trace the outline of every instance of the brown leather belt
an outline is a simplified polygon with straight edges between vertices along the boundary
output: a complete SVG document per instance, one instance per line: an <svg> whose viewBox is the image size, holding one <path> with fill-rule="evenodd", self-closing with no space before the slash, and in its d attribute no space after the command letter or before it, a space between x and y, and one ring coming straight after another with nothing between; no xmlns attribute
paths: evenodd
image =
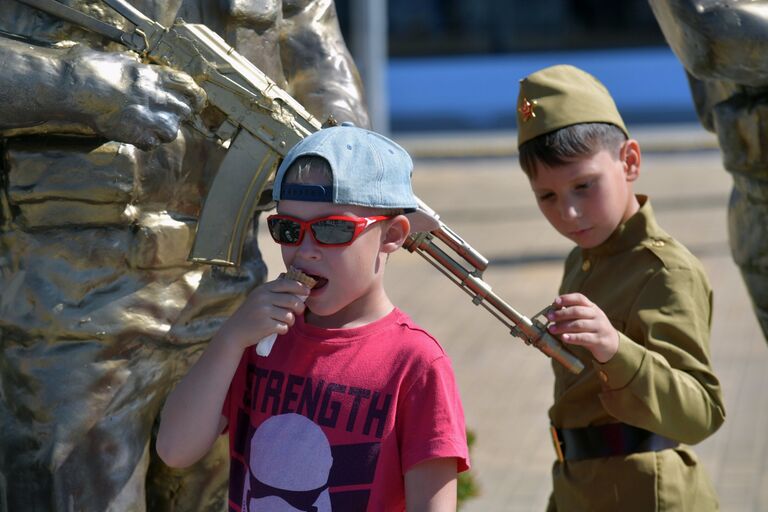
<svg viewBox="0 0 768 512"><path fill-rule="evenodd" d="M604 425L568 429L551 427L551 433L556 453L560 461L572 461L606 457L621 456L635 453L664 450L678 446L679 442L640 428L623 423L613 423Z"/></svg>

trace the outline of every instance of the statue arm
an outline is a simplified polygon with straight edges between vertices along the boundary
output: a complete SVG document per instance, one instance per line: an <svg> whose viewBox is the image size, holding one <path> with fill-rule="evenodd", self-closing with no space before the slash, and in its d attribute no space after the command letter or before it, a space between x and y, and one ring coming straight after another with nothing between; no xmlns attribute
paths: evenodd
<svg viewBox="0 0 768 512"><path fill-rule="evenodd" d="M0 36L0 64L4 72L0 77L0 134L11 135L27 131L93 134L147 148L175 139L180 122L203 106L205 95L189 77L166 68L141 64L134 54L98 51L79 45L63 48L40 47Z"/></svg>
<svg viewBox="0 0 768 512"><path fill-rule="evenodd" d="M331 113L338 121L351 121L362 127L370 127L364 99L363 88L355 65L341 34L333 0L284 0L282 25L280 29L281 58L287 79L289 92L323 121Z"/></svg>
<svg viewBox="0 0 768 512"><path fill-rule="evenodd" d="M40 48L2 37L0 41L0 62L4 72L0 77L0 130L6 131L11 129L37 125L50 121L58 121L71 120L72 109L70 105L66 105L66 67L64 56L67 51L44 48Z"/></svg>
<svg viewBox="0 0 768 512"><path fill-rule="evenodd" d="M696 78L730 80L747 86L763 86L768 84L768 68L765 57L768 50L768 1L717 0L648 0L668 43L689 72Z"/></svg>

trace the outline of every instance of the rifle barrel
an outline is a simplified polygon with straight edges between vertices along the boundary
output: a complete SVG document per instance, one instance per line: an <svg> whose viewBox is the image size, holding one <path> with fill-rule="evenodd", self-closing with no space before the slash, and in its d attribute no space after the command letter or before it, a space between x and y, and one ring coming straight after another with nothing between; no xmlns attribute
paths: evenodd
<svg viewBox="0 0 768 512"><path fill-rule="evenodd" d="M518 312L492 291L491 286L468 270L444 251L432 241L432 234L409 235L402 247L407 250L419 254L449 277L453 277L452 281L466 291L473 299L473 304L482 305L504 324L511 329L511 334L522 338L526 343L532 345L553 359L557 361L570 371L577 374L583 370L584 366L580 360L563 346L561 342L548 333L545 326L540 326ZM502 318L510 320L513 326L506 322Z"/></svg>

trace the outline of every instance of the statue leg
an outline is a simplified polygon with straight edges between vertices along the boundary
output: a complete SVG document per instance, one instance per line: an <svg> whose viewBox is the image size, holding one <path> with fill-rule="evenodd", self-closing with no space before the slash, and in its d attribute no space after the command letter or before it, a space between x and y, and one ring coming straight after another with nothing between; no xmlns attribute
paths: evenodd
<svg viewBox="0 0 768 512"><path fill-rule="evenodd" d="M163 400L170 386L168 369L174 356L188 361L187 349L164 353L142 344L126 352L132 356L119 360L104 360L104 346L93 342L51 345L40 340L14 344L0 329L2 392L0 403L0 477L0 511L51 512L89 511L132 512L182 510L186 512L220 512L226 510L229 453L227 436L222 436L210 454L194 466L181 470L168 469L157 457L150 439Z"/></svg>
<svg viewBox="0 0 768 512"><path fill-rule="evenodd" d="M51 475L34 462L34 457L40 442L35 436L30 425L13 414L6 397L9 393L8 383L3 382L0 404L0 511L18 510L41 511L50 510L49 504L50 498L44 490L52 488ZM5 382L9 376L4 363L0 368L0 375ZM3 341L0 333L0 343Z"/></svg>
<svg viewBox="0 0 768 512"><path fill-rule="evenodd" d="M729 203L728 222L731 252L735 262L739 267L751 298L754 309L766 340L768 341L768 239L765 235L766 226L768 226L768 181L733 173L734 183Z"/></svg>
<svg viewBox="0 0 768 512"><path fill-rule="evenodd" d="M162 361L153 358L140 343L123 349L121 358L107 359L114 352L97 340L46 340L9 334L7 329L0 332L3 349L0 355L3 399L0 403L0 420L2 427L0 438L0 473L6 476L7 510L51 512L78 510L141 512L145 510L144 487L152 422L162 402L158 383L151 378Z"/></svg>

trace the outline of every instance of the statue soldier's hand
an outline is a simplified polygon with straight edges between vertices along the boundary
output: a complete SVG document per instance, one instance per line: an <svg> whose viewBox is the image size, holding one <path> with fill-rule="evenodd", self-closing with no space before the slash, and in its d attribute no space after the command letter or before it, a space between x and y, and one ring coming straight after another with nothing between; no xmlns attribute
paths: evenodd
<svg viewBox="0 0 768 512"><path fill-rule="evenodd" d="M162 66L144 64L132 53L107 53L81 48L73 48L74 57L69 63L74 96L72 108L83 116L83 121L97 133L109 139L129 143L145 150L153 149L162 143L170 142L176 138L180 123L202 109L205 103L206 94L187 74Z"/></svg>

